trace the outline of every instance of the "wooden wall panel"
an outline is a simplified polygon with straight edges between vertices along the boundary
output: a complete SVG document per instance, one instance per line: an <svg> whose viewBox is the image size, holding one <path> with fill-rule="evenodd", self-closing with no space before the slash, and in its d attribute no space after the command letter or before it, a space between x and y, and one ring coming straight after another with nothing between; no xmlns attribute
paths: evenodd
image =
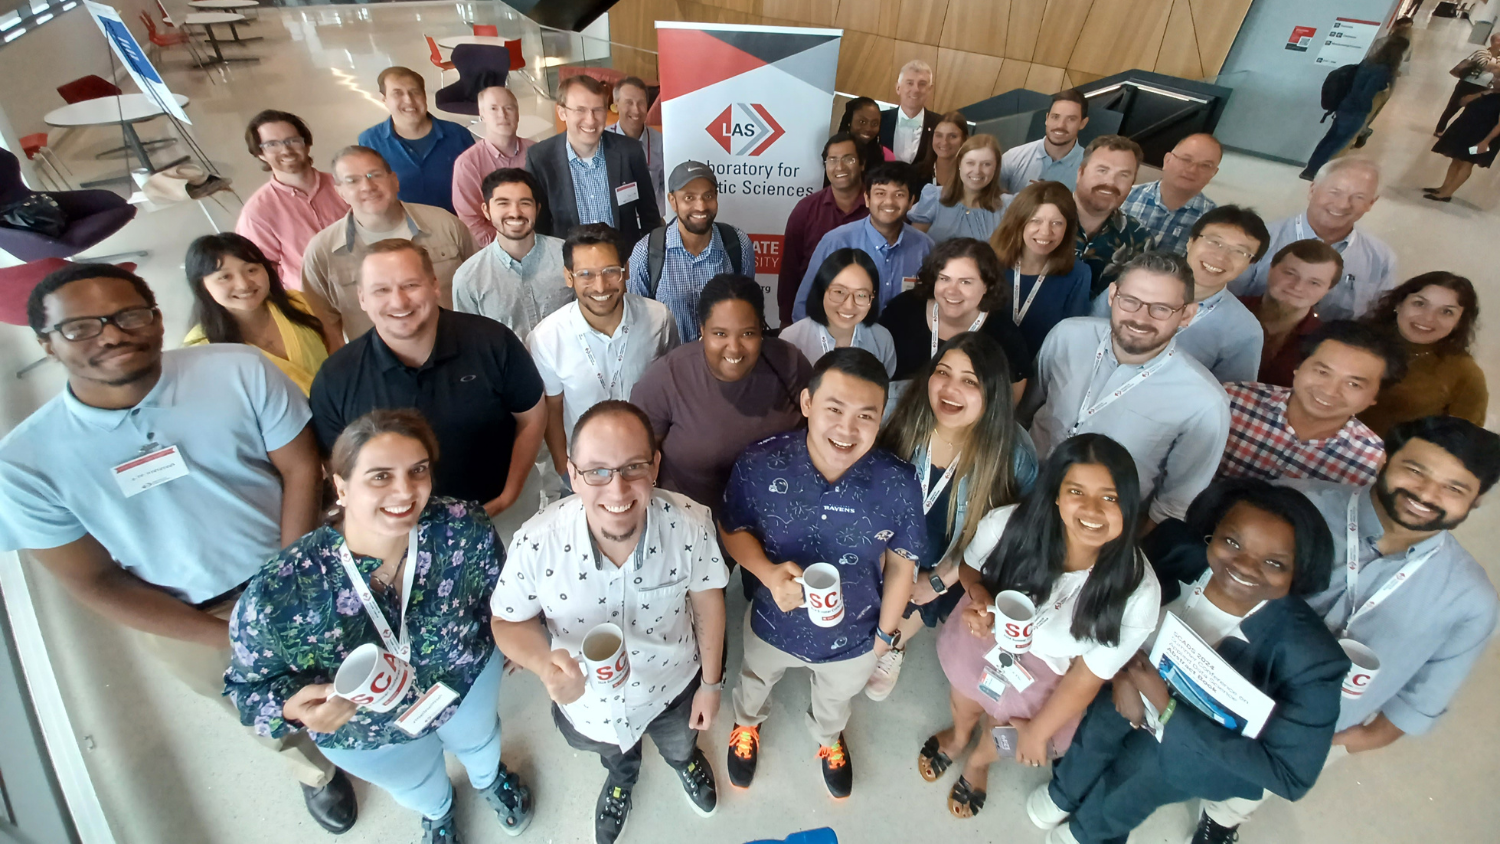
<svg viewBox="0 0 1500 844"><path fill-rule="evenodd" d="M901 0L896 34L899 38L928 45L937 45L941 36L944 20L950 0ZM860 3L860 0L844 0L848 2Z"/></svg>
<svg viewBox="0 0 1500 844"><path fill-rule="evenodd" d="M1173 0L1136 0L1132 2L1108 2L1095 3L1084 25L1069 60L1066 64L1067 68L1108 75L1118 68L1152 69L1165 31Z"/></svg>
<svg viewBox="0 0 1500 844"><path fill-rule="evenodd" d="M1031 67L1031 63L1019 59L1005 58L991 92L991 96L1002 94L1017 89L1026 88L1026 80Z"/></svg>
<svg viewBox="0 0 1500 844"><path fill-rule="evenodd" d="M1200 78L1204 75L1188 0L1175 0L1158 54L1152 69L1159 73L1187 78Z"/></svg>
<svg viewBox="0 0 1500 844"><path fill-rule="evenodd" d="M762 5L766 0L698 0L702 4L758 17L770 13L763 10Z"/></svg>
<svg viewBox="0 0 1500 844"><path fill-rule="evenodd" d="M1004 56L1008 59L1017 59L1030 63L1033 58L1043 18L1048 0L1011 0L1010 10Z"/></svg>
<svg viewBox="0 0 1500 844"><path fill-rule="evenodd" d="M1035 49L1031 57L1032 62L1061 67L1066 66L1085 22L1096 0L1048 0L1041 24ZM1116 3L1127 4L1119 0L1101 0L1101 5Z"/></svg>
<svg viewBox="0 0 1500 844"><path fill-rule="evenodd" d="M871 33L893 38L897 35L900 10L902 0L840 0L833 25L849 30Z"/></svg>
<svg viewBox="0 0 1500 844"><path fill-rule="evenodd" d="M936 111L945 112L986 99L990 96L1005 59L972 52L953 50L939 47L935 74L939 83L929 107Z"/></svg>
<svg viewBox="0 0 1500 844"><path fill-rule="evenodd" d="M997 56L1006 44L1011 0L950 0L938 47Z"/></svg>
<svg viewBox="0 0 1500 844"><path fill-rule="evenodd" d="M833 25L841 0L763 0L763 16L786 19L810 25L827 27Z"/></svg>
<svg viewBox="0 0 1500 844"><path fill-rule="evenodd" d="M1031 90L1050 95L1063 89L1064 68L1034 63L1030 67L1024 87Z"/></svg>
<svg viewBox="0 0 1500 844"><path fill-rule="evenodd" d="M894 40L880 36L854 31L846 30L842 40L835 83L839 91L865 96L877 96L877 91L880 99L889 100L894 96L894 75L891 70L894 53Z"/></svg>
<svg viewBox="0 0 1500 844"><path fill-rule="evenodd" d="M1190 5L1200 58L1205 75L1214 75L1218 73L1224 62L1247 12L1253 0L1191 0Z"/></svg>

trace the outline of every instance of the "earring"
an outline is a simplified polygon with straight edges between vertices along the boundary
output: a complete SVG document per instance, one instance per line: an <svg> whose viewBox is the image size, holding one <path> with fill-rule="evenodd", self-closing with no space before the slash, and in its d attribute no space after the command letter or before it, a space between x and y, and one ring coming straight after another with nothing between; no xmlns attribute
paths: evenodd
<svg viewBox="0 0 1500 844"><path fill-rule="evenodd" d="M1204 540L1206 544L1212 544L1213 536L1211 535L1205 535Z"/></svg>

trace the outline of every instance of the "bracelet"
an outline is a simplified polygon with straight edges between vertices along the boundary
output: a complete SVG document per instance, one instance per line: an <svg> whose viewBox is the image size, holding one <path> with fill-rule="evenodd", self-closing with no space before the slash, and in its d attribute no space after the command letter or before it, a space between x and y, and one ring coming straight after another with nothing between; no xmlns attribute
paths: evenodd
<svg viewBox="0 0 1500 844"><path fill-rule="evenodd" d="M700 682L700 689L715 691L722 691L724 686L724 680L722 677L721 680L715 683Z"/></svg>
<svg viewBox="0 0 1500 844"><path fill-rule="evenodd" d="M1165 726L1175 712L1177 706L1177 702L1176 698L1172 698L1164 710L1160 714L1158 718L1159 725Z"/></svg>

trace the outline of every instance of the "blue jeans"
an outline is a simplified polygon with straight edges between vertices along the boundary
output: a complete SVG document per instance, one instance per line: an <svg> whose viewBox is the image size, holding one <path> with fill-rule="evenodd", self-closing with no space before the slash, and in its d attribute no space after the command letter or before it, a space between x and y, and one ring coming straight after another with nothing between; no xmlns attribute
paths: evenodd
<svg viewBox="0 0 1500 844"><path fill-rule="evenodd" d="M442 819L452 810L453 788L445 770L444 751L452 752L464 766L475 789L483 790L493 785L498 775L501 753L501 737L497 706L504 659L497 649L493 654L449 721L432 733L414 741L370 749L344 749L322 748L324 755L338 767L389 792L398 803L431 819Z"/></svg>
<svg viewBox="0 0 1500 844"><path fill-rule="evenodd" d="M1368 117L1368 112L1351 113L1343 112L1336 112L1329 130L1315 148L1303 172L1305 177L1313 177L1322 166L1335 154L1354 139L1363 127Z"/></svg>

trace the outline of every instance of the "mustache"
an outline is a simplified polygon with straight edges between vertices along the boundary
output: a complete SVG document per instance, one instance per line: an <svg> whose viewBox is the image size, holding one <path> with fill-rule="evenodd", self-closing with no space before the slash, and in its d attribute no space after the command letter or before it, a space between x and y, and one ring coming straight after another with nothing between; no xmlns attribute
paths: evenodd
<svg viewBox="0 0 1500 844"><path fill-rule="evenodd" d="M90 365L98 365L104 358L122 350L126 350L142 352L146 352L150 350L150 345L142 343L120 342L102 349L88 360Z"/></svg>

